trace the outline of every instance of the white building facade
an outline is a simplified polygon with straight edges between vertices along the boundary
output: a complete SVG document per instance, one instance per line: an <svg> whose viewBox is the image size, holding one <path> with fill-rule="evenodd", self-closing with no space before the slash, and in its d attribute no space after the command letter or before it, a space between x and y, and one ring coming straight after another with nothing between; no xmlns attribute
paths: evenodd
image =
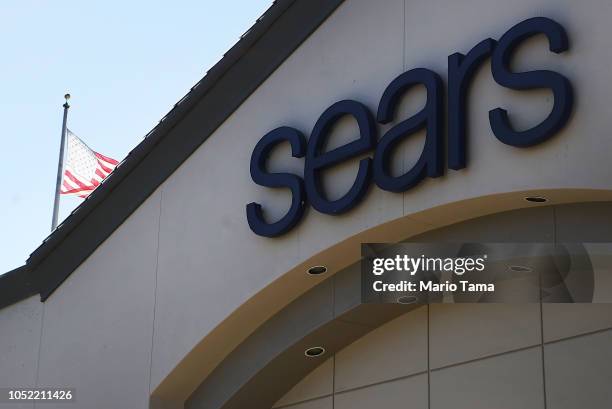
<svg viewBox="0 0 612 409"><path fill-rule="evenodd" d="M360 303L357 274L361 242L487 242L586 243L598 283L612 283L612 266L596 249L612 241L612 139L609 128L611 1L514 0L382 0L277 1L232 50L190 92L101 187L34 252L24 267L4 276L0 314L0 388L66 387L75 390L75 403L0 403L6 408L290 408L294 409L429 408L588 408L612 408L612 287L596 287L593 303L565 304L541 303L443 304L373 307ZM263 136L280 127L290 127L302 135L292 147L287 136L260 156L265 171L289 173L304 186L303 203L283 178L279 189L260 185L252 175L253 152ZM349 113L322 124L325 110L346 99L369 112L371 145L352 150L347 157L316 169L316 157L367 139L364 129ZM391 120L381 124L381 99L394 80L416 68L429 75L439 95L418 84L397 94ZM466 75L463 86L449 78L449 56L467 53L487 38L490 48ZM382 175L374 168L383 137L425 109L427 116L388 150ZM503 107L515 136L507 140L488 112ZM535 22L507 48L508 62L497 48L511 41L504 34L530 19ZM246 208L252 202L260 204L265 227L259 230L249 225ZM452 161L463 156L448 135L464 128L465 163ZM319 150L307 146L318 123L327 126ZM413 187L399 179L425 162ZM548 69L548 77L503 76L509 74ZM465 92L463 117L449 89ZM305 357L305 348L322 345L326 353L316 358ZM370 168L359 193L359 169L368 157ZM325 266L328 272L315 276L305 273L312 266ZM527 197L544 198L544 202L526 201ZM291 218L284 226L271 224Z"/></svg>

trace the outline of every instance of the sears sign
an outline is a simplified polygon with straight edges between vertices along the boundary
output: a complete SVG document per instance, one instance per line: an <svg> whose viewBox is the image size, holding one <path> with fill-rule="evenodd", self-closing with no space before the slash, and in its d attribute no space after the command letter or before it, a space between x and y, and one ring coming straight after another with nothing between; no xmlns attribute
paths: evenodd
<svg viewBox="0 0 612 409"><path fill-rule="evenodd" d="M415 186L426 177L438 177L444 175L445 135L448 148L447 167L457 170L466 167L466 125L467 91L477 69L490 57L492 76L499 85L515 90L549 88L555 97L552 112L538 125L528 130L518 131L514 129L506 110L499 107L488 112L492 132L498 140L505 144L517 147L527 147L541 143L555 135L568 121L573 105L572 87L568 79L556 72L545 70L514 72L510 69L510 62L515 50L526 38L543 33L548 39L550 51L560 54L568 49L568 36L563 27L552 19L537 17L523 21L511 28L498 41L488 38L475 45L466 55L455 53L448 57L447 135L444 134L445 113L444 84L438 74L426 68L415 68L400 75L389 84L382 94L375 117L368 107L357 101L347 100L336 102L324 111L316 122L308 141L300 131L290 127L281 127L271 131L261 138L253 150L250 165L251 177L256 184L272 188L287 188L291 190L292 200L290 208L279 221L267 222L261 205L252 201L246 207L248 223L254 233L271 238L284 234L299 223L308 204L321 213L334 215L344 213L356 206L363 198L372 181L381 189L394 192L403 192ZM324 193L321 180L322 171L340 163L372 151L372 156L361 160L354 182L346 194L337 200L329 200ZM400 176L393 176L390 170L391 156L398 143L421 130L426 130L425 144L419 159L410 170ZM423 109L412 117L400 121L379 138L377 124L386 124L396 120L396 109L404 93L421 84L426 88L427 100ZM305 158L303 178L295 174L268 172L266 164L269 154L276 145L285 142L290 143L293 158ZM330 151L323 150L335 122L344 116L352 116L358 123L359 135L354 141Z"/></svg>

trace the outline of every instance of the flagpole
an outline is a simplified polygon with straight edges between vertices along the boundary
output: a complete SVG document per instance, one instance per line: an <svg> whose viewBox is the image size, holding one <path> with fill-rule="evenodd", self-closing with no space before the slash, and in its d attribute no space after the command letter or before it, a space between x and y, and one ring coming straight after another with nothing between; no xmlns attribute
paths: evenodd
<svg viewBox="0 0 612 409"><path fill-rule="evenodd" d="M66 135L67 125L67 120L68 110L70 106L67 101L70 99L70 94L64 94L65 102L63 105L64 110L63 113L63 122L62 127L60 148L57 174L55 194L53 211L51 231L54 231L57 226L58 222L60 195L61 186L63 175L63 169L64 155Z"/></svg>

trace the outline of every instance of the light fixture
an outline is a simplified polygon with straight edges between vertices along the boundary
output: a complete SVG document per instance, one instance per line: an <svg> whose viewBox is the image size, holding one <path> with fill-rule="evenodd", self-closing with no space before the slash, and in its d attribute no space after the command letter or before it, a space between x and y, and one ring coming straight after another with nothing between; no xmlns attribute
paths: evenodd
<svg viewBox="0 0 612 409"><path fill-rule="evenodd" d="M304 352L305 356L311 358L318 357L324 354L326 349L320 346L314 346L316 347L311 347L306 349Z"/></svg>
<svg viewBox="0 0 612 409"><path fill-rule="evenodd" d="M313 266L308 269L307 272L310 275L319 275L323 274L327 272L327 267L326 267L322 265L316 265L318 266Z"/></svg>
<svg viewBox="0 0 612 409"><path fill-rule="evenodd" d="M417 302L418 298L419 297L413 296L402 296L397 299L397 303L402 304L412 304Z"/></svg>
<svg viewBox="0 0 612 409"><path fill-rule="evenodd" d="M548 199L544 197L540 196L529 196L524 198L526 201L534 203L543 203L548 201Z"/></svg>

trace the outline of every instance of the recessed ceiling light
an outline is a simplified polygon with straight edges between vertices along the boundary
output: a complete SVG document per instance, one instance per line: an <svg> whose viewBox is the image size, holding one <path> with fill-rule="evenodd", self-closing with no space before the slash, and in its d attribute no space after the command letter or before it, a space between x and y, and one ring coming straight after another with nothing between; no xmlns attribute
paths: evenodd
<svg viewBox="0 0 612 409"><path fill-rule="evenodd" d="M307 272L310 275L319 275L323 274L327 272L327 267L320 265L316 265L318 266L313 266L308 269Z"/></svg>
<svg viewBox="0 0 612 409"><path fill-rule="evenodd" d="M544 197L540 196L528 196L530 197L525 197L525 200L529 202L536 203L543 203L548 201L548 199Z"/></svg>
<svg viewBox="0 0 612 409"><path fill-rule="evenodd" d="M417 302L418 298L415 296L402 296L397 299L397 301L398 303L403 304L412 304Z"/></svg>
<svg viewBox="0 0 612 409"><path fill-rule="evenodd" d="M323 347L319 346L314 346L316 347L311 347L306 349L304 353L306 357L315 358L313 357L318 357L324 354L325 353L325 349Z"/></svg>

